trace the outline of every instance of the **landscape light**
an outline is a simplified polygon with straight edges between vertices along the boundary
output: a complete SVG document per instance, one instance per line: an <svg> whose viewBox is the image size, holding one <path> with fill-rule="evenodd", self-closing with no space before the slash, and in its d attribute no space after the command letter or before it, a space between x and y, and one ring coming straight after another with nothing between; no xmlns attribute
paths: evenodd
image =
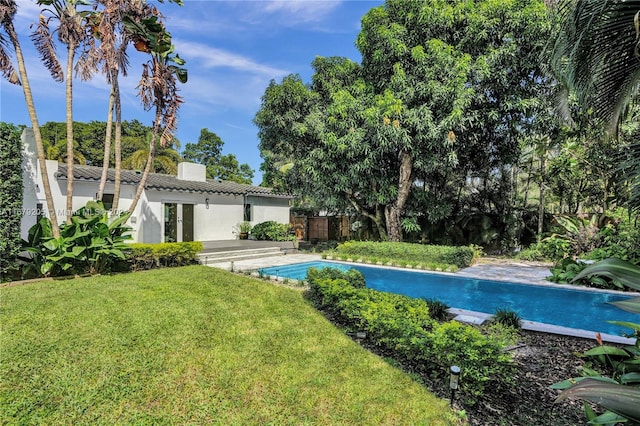
<svg viewBox="0 0 640 426"><path fill-rule="evenodd" d="M453 405L454 395L459 386L459 378L461 370L460 367L454 365L450 367L450 377L449 384L451 391L451 397L450 401L452 407Z"/></svg>
<svg viewBox="0 0 640 426"><path fill-rule="evenodd" d="M209 209L209 198L205 198L205 203L206 209Z"/></svg>

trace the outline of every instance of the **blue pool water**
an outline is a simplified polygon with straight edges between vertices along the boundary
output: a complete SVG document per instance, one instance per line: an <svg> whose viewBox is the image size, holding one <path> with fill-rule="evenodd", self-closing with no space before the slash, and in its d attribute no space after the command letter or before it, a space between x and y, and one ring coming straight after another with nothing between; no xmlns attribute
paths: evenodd
<svg viewBox="0 0 640 426"><path fill-rule="evenodd" d="M415 297L431 298L439 300L452 307L462 309L493 314L498 309L509 309L518 313L522 319L566 327L616 335L631 333L631 329L608 323L607 320L639 322L639 316L619 309L607 302L624 300L630 297L614 293L598 292L575 289L494 281L427 273L415 271L370 267L359 265L350 265L325 261L317 261L297 264L264 268L259 271L264 274L299 280L305 279L308 268L334 267L345 270L353 268L363 272L368 288Z"/></svg>

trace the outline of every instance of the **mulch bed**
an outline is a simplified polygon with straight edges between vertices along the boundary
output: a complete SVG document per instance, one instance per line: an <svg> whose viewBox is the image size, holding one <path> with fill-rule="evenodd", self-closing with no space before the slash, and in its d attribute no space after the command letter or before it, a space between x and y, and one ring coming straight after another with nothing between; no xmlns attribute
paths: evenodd
<svg viewBox="0 0 640 426"><path fill-rule="evenodd" d="M516 367L516 373L513 386L504 385L501 387L487 388L484 395L472 405L460 398L454 398L454 409L465 411L469 424L475 426L483 425L500 426L512 425L517 426L539 425L552 426L582 425L587 423L583 410L583 402L578 400L569 400L554 404L558 392L548 387L557 382L573 377L579 376L579 367L583 364L581 359L575 354L583 352L597 345L596 341L586 339L528 331L521 331L519 341L512 350ZM395 359L394 363L399 363L404 370L420 378L427 388L442 398L449 399L448 376L440 374L437 378L431 375L418 365L412 365L409 361ZM363 340L362 344L373 352L390 359L392 354L385 353Z"/></svg>

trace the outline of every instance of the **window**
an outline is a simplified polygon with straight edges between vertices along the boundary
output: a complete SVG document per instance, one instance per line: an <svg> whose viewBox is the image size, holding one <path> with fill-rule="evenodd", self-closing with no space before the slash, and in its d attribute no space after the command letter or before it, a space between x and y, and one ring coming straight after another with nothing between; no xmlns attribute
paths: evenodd
<svg viewBox="0 0 640 426"><path fill-rule="evenodd" d="M245 204L244 207L244 221L252 221L252 215L251 204Z"/></svg>
<svg viewBox="0 0 640 426"><path fill-rule="evenodd" d="M102 201L104 206L105 210L111 210L111 209L113 205L114 194L111 194L103 193ZM97 193L96 195L96 200L97 198Z"/></svg>

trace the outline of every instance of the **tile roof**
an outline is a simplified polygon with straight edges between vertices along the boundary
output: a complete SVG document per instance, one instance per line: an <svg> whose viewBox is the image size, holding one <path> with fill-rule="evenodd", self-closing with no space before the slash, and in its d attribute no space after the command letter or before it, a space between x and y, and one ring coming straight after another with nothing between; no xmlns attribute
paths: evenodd
<svg viewBox="0 0 640 426"><path fill-rule="evenodd" d="M283 198L294 198L287 194L280 194L273 192L272 188L236 183L237 182L208 179L204 182L198 181L182 180L173 175L155 173L151 173L148 178L146 184L146 189L152 189L170 191L205 193L230 194L235 195L248 195ZM78 181L94 181L99 182L101 178L102 168L94 166L74 165L73 171L74 179ZM143 172L130 170L121 170L121 184L137 185L140 181ZM67 176L67 164L59 163L56 178L66 180ZM108 169L107 182L115 182L115 169Z"/></svg>

